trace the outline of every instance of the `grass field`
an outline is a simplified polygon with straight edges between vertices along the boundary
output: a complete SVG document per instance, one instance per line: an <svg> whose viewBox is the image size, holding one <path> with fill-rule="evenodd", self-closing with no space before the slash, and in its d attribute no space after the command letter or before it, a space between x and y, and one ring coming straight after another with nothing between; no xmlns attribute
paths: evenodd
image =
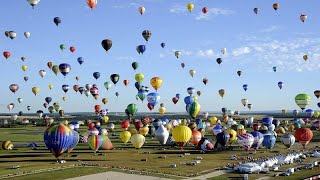
<svg viewBox="0 0 320 180"><path fill-rule="evenodd" d="M139 150L134 149L131 144L125 145L121 142L117 135L122 131L117 124L114 132L108 133L115 149L111 151L99 151L97 156L89 148L87 144L78 144L71 154L77 157L67 157L63 154L62 159L66 160L67 164L61 164L57 163L53 155L45 148L43 141L43 133L46 127L29 126L18 126L14 128L0 128L0 141L11 140L16 147L12 151L0 150L0 178L9 174L20 174L36 170L75 165L75 167L68 169L23 176L13 178L16 179L61 179L102 172L109 170L119 170L127 172L131 170L138 171L143 171L148 174L164 177L168 176L176 179L190 177L208 173L224 166L229 163L234 163L238 161L228 159L232 154L241 157L251 156L258 157L271 155L275 153L267 149L258 150L256 154L250 154L244 151L235 144L233 150L217 151L213 151L206 154L201 154L190 145L185 147L182 152L179 148L167 146L165 151L156 138L146 137L146 142L143 147ZM315 170L306 170L295 174L294 177L298 178L312 175ZM278 141L274 149L278 150L282 153L289 152L281 143L278 136ZM40 146L36 151L23 146L29 142L37 142ZM184 163L195 161L198 156L204 159L196 166L189 166ZM310 142L307 147L320 146L320 142ZM302 146L297 142L291 149L301 150ZM79 130L80 134L84 133L88 128L83 126ZM220 177L221 179L237 175L231 173ZM249 175L255 178L266 176L262 173L257 175ZM320 137L319 131L314 131L314 137ZM91 165L96 167L80 167L81 164ZM182 157L177 157L177 154L183 154L186 153L191 153ZM10 169L10 167L20 165L20 169ZM168 168L172 164L176 164L178 168ZM205 136L212 140L211 132ZM106 155L99 155L99 153L106 153ZM140 161L146 157L147 161Z"/></svg>

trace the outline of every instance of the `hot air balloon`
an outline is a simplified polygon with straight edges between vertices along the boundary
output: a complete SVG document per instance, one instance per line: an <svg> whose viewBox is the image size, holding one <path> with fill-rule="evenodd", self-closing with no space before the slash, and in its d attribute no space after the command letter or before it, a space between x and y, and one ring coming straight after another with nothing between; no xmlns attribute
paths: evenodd
<svg viewBox="0 0 320 180"><path fill-rule="evenodd" d="M187 9L189 10L190 14L191 12L194 8L194 4L193 3L189 3L188 5L187 3Z"/></svg>
<svg viewBox="0 0 320 180"><path fill-rule="evenodd" d="M24 36L27 38L29 38L31 34L29 33L31 32L24 32Z"/></svg>
<svg viewBox="0 0 320 180"><path fill-rule="evenodd" d="M55 74L56 76L58 74L59 70L59 66L55 65L53 65L52 70Z"/></svg>
<svg viewBox="0 0 320 180"><path fill-rule="evenodd" d="M36 96L40 90L40 88L38 87L34 87L33 86L32 91Z"/></svg>
<svg viewBox="0 0 320 180"><path fill-rule="evenodd" d="M94 72L93 75L93 77L97 80L100 76L100 72Z"/></svg>
<svg viewBox="0 0 320 180"><path fill-rule="evenodd" d="M309 95L305 94L299 94L297 95L296 95L295 100L296 104L302 109L302 112L308 104L309 105L311 101L311 97Z"/></svg>
<svg viewBox="0 0 320 180"><path fill-rule="evenodd" d="M24 76L24 81L28 81L29 77L28 79L28 76Z"/></svg>
<svg viewBox="0 0 320 180"><path fill-rule="evenodd" d="M70 46L69 49L72 54L75 50L76 50L74 46Z"/></svg>
<svg viewBox="0 0 320 180"><path fill-rule="evenodd" d="M277 67L274 66L273 69L274 73L275 72L277 71Z"/></svg>
<svg viewBox="0 0 320 180"><path fill-rule="evenodd" d="M65 93L70 89L69 85L65 85L67 84L63 85L62 84L62 89Z"/></svg>
<svg viewBox="0 0 320 180"><path fill-rule="evenodd" d="M32 7L33 8L41 1L39 0L27 0Z"/></svg>
<svg viewBox="0 0 320 180"><path fill-rule="evenodd" d="M256 150L260 147L264 139L264 138L263 134L257 131L253 132L251 132L251 133L254 138L254 139L253 143L251 147L255 149Z"/></svg>
<svg viewBox="0 0 320 180"><path fill-rule="evenodd" d="M111 81L115 84L113 85L116 85L120 78L121 77L117 74L112 74L110 77Z"/></svg>
<svg viewBox="0 0 320 180"><path fill-rule="evenodd" d="M270 148L274 147L276 141L276 137L272 134L267 133L269 134L264 134L264 138L262 144L263 146L269 149L272 149Z"/></svg>
<svg viewBox="0 0 320 180"><path fill-rule="evenodd" d="M223 98L225 94L225 90L224 89L220 89L218 92L221 97Z"/></svg>
<svg viewBox="0 0 320 180"><path fill-rule="evenodd" d="M10 90L14 93L18 91L19 87L19 85L17 84L11 84L9 87Z"/></svg>
<svg viewBox="0 0 320 180"><path fill-rule="evenodd" d="M304 14L300 15L300 20L304 23L307 19L307 15L302 15Z"/></svg>
<svg viewBox="0 0 320 180"><path fill-rule="evenodd" d="M65 151L70 147L74 139L74 135L72 130L66 126L62 124L57 124L59 125L55 125L48 127L44 133L44 141L46 146L56 158L59 158L63 153Z"/></svg>
<svg viewBox="0 0 320 180"><path fill-rule="evenodd" d="M242 72L243 71L237 71L238 76L241 76Z"/></svg>
<svg viewBox="0 0 320 180"><path fill-rule="evenodd" d="M254 138L252 134L248 133L240 135L238 137L238 143L241 145L244 150L248 151L251 147L254 141Z"/></svg>
<svg viewBox="0 0 320 180"><path fill-rule="evenodd" d="M48 86L50 90L53 89L53 85L49 84Z"/></svg>
<svg viewBox="0 0 320 180"><path fill-rule="evenodd" d="M59 48L63 51L66 47L64 44L60 44Z"/></svg>
<svg viewBox="0 0 320 180"><path fill-rule="evenodd" d="M149 40L152 34L151 31L148 30L144 30L142 33L143 38L147 41Z"/></svg>
<svg viewBox="0 0 320 180"><path fill-rule="evenodd" d="M278 82L278 86L281 90L283 86L283 82Z"/></svg>
<svg viewBox="0 0 320 180"><path fill-rule="evenodd" d="M314 94L317 98L318 100L320 96L320 90L316 90L315 92L314 90Z"/></svg>
<svg viewBox="0 0 320 180"><path fill-rule="evenodd" d="M185 105L187 106L187 111L192 118L195 119L198 114L199 114L201 107L201 106L198 102L194 102L190 104Z"/></svg>
<svg viewBox="0 0 320 180"><path fill-rule="evenodd" d="M307 61L309 57L307 56L309 55L304 55L303 58L306 62Z"/></svg>
<svg viewBox="0 0 320 180"><path fill-rule="evenodd" d="M89 135L88 142L89 146L94 152L98 151L99 147L100 148L102 144L102 139L101 135L91 135L90 137Z"/></svg>
<svg viewBox="0 0 320 180"><path fill-rule="evenodd" d="M246 92L248 88L248 86L249 85L245 84L244 83L243 88Z"/></svg>
<svg viewBox="0 0 320 180"><path fill-rule="evenodd" d="M166 44L165 43L161 43L161 47L164 48Z"/></svg>
<svg viewBox="0 0 320 180"><path fill-rule="evenodd" d="M93 10L96 6L97 4L97 0L87 0L87 5Z"/></svg>
<svg viewBox="0 0 320 180"><path fill-rule="evenodd" d="M248 100L246 99L242 99L241 102L243 106L246 106L248 104Z"/></svg>
<svg viewBox="0 0 320 180"><path fill-rule="evenodd" d="M181 54L183 54L179 51L175 51L174 54L176 57L177 58L181 57Z"/></svg>
<svg viewBox="0 0 320 180"><path fill-rule="evenodd" d="M129 84L129 80L123 80L124 85L127 86Z"/></svg>
<svg viewBox="0 0 320 180"><path fill-rule="evenodd" d="M259 10L259 8L254 8L253 10L255 14L258 14Z"/></svg>
<svg viewBox="0 0 320 180"><path fill-rule="evenodd" d="M162 79L161 79L158 77L152 77L154 78L150 79L150 83L151 85L156 91L161 87L162 83Z"/></svg>
<svg viewBox="0 0 320 180"><path fill-rule="evenodd" d="M7 60L11 55L11 53L7 51L5 51L4 50L3 55Z"/></svg>
<svg viewBox="0 0 320 180"><path fill-rule="evenodd" d="M194 76L196 73L196 71L194 70L190 70L189 73L191 76L191 77L195 77Z"/></svg>
<svg viewBox="0 0 320 180"><path fill-rule="evenodd" d="M96 99L98 99L99 95L99 89L97 87L94 87L90 88L90 94Z"/></svg>
<svg viewBox="0 0 320 180"><path fill-rule="evenodd" d="M143 145L145 142L145 137L143 135L139 134L134 134L131 138L131 142L133 146L137 149L140 149Z"/></svg>
<svg viewBox="0 0 320 180"><path fill-rule="evenodd" d="M59 70L63 76L65 76L70 72L71 68L71 66L69 64L63 63L59 65Z"/></svg>
<svg viewBox="0 0 320 180"><path fill-rule="evenodd" d="M251 109L253 105L251 104L247 104L248 109L251 110Z"/></svg>
<svg viewBox="0 0 320 180"><path fill-rule="evenodd" d="M207 7L203 7L202 10L203 14L206 14L208 11Z"/></svg>
<svg viewBox="0 0 320 180"><path fill-rule="evenodd" d="M101 44L102 46L105 50L107 52L111 49L112 45L112 40L106 39L102 41Z"/></svg>
<svg viewBox="0 0 320 180"><path fill-rule="evenodd" d="M59 17L55 17L53 20L57 27L58 25L59 27L59 25L61 22L61 18Z"/></svg>
<svg viewBox="0 0 320 180"><path fill-rule="evenodd" d="M155 107L156 103L157 105L160 100L160 95L158 93L154 92L150 93L147 95L147 100L149 105L153 107Z"/></svg>
<svg viewBox="0 0 320 180"><path fill-rule="evenodd" d="M122 142L126 144L130 139L131 137L131 133L128 131L122 131L120 134L120 138Z"/></svg>
<svg viewBox="0 0 320 180"><path fill-rule="evenodd" d="M274 3L273 6L274 10L277 11L277 9L281 6L277 3Z"/></svg>
<svg viewBox="0 0 320 180"><path fill-rule="evenodd" d="M283 136L282 134L281 141L286 147L290 149L291 146L295 143L295 139L297 139L291 134L284 134Z"/></svg>
<svg viewBox="0 0 320 180"><path fill-rule="evenodd" d="M217 58L216 61L219 65L222 63L222 58Z"/></svg>
<svg viewBox="0 0 320 180"><path fill-rule="evenodd" d="M182 125L175 127L172 131L172 135L177 144L182 148L190 139L192 135L192 132L190 128L186 126Z"/></svg>
<svg viewBox="0 0 320 180"><path fill-rule="evenodd" d="M313 132L308 128L300 128L296 130L294 134L294 137L303 145L304 149L306 145L312 140L313 136Z"/></svg>
<svg viewBox="0 0 320 180"><path fill-rule="evenodd" d="M145 7L139 7L138 10L141 15L144 14L145 11Z"/></svg>
<svg viewBox="0 0 320 180"><path fill-rule="evenodd" d="M129 115L133 116L134 115L135 115L138 110L138 106L136 104L132 103L128 105L126 110L128 111Z"/></svg>

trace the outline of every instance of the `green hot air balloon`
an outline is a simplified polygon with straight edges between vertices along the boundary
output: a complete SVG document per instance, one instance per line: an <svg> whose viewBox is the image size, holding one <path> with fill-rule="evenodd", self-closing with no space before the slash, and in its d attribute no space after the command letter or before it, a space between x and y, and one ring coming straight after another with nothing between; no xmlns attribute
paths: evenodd
<svg viewBox="0 0 320 180"><path fill-rule="evenodd" d="M128 113L133 116L134 115L135 115L138 110L138 106L136 104L132 103L128 105L127 108Z"/></svg>
<svg viewBox="0 0 320 180"><path fill-rule="evenodd" d="M104 85L107 90L109 90L112 86L113 85L109 82L105 82Z"/></svg>
<svg viewBox="0 0 320 180"><path fill-rule="evenodd" d="M62 44L59 46L62 51L66 48L64 44Z"/></svg>
<svg viewBox="0 0 320 180"><path fill-rule="evenodd" d="M296 103L302 110L303 111L307 105L309 105L311 101L311 96L310 96L307 94L299 94L295 97L295 101Z"/></svg>
<svg viewBox="0 0 320 180"><path fill-rule="evenodd" d="M56 76L58 74L59 70L59 66L58 65L54 65L52 68L52 70L55 74Z"/></svg>
<svg viewBox="0 0 320 180"><path fill-rule="evenodd" d="M58 102L55 102L53 105L54 108L56 112L58 112L60 108L60 106Z"/></svg>
<svg viewBox="0 0 320 180"><path fill-rule="evenodd" d="M134 62L132 63L132 67L135 71L138 67L138 63L137 62Z"/></svg>
<svg viewBox="0 0 320 180"><path fill-rule="evenodd" d="M201 107L201 106L198 102L194 102L192 103L187 105L187 111L192 118L195 119L198 114L199 114Z"/></svg>

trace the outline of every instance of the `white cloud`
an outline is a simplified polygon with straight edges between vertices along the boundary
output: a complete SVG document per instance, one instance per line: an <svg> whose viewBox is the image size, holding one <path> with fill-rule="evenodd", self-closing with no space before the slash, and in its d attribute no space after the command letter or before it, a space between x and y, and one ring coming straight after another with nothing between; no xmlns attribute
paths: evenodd
<svg viewBox="0 0 320 180"><path fill-rule="evenodd" d="M232 55L236 57L242 55L247 54L251 52L251 49L248 47L240 47L242 48L237 48L232 51Z"/></svg>
<svg viewBox="0 0 320 180"><path fill-rule="evenodd" d="M171 12L169 13L177 13L175 14L186 13L187 11L187 10L186 6L180 5L175 5L171 7L169 11Z"/></svg>
<svg viewBox="0 0 320 180"><path fill-rule="evenodd" d="M133 7L137 8L141 6L140 5L136 3L132 2L128 4L121 4L113 5L112 8L118 9L129 8Z"/></svg>
<svg viewBox="0 0 320 180"><path fill-rule="evenodd" d="M264 33L268 33L278 31L284 28L282 28L282 27L274 25L273 25L269 27L267 27L265 28L260 30L259 32Z"/></svg>
<svg viewBox="0 0 320 180"><path fill-rule="evenodd" d="M214 51L212 49L209 49L205 50L200 50L197 52L197 56L204 57L208 57L209 58L215 56Z"/></svg>
<svg viewBox="0 0 320 180"><path fill-rule="evenodd" d="M209 8L207 13L205 14L201 12L199 12L197 16L194 18L197 20L209 20L214 16L224 15L225 16L230 15L236 13L233 11L228 9L216 8Z"/></svg>

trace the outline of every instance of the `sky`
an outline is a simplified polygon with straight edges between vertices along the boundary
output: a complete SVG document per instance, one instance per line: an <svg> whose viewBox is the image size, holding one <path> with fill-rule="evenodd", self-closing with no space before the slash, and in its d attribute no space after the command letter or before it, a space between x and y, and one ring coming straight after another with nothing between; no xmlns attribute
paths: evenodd
<svg viewBox="0 0 320 180"><path fill-rule="evenodd" d="M31 113L40 110L48 112L43 106L45 97L52 97L54 102L59 102L62 109L66 112L94 112L94 105L99 104L113 112L123 112L129 103L136 103L139 108L138 112L150 112L146 102L136 101L137 90L134 86L136 73L143 73L145 77L143 85L150 87L150 92L155 92L150 83L151 77L160 77L163 81L161 88L157 91L168 112L185 112L184 96L188 96L187 87L193 87L203 93L198 99L202 111L220 111L223 106L233 110L245 111L249 110L240 103L245 97L253 106L252 111L289 109L287 110L299 109L294 100L295 96L300 93L308 93L312 98L312 102L307 108L317 109L317 99L312 93L320 88L317 82L320 68L320 38L318 34L320 18L319 1L278 0L280 7L276 12L272 7L273 1L248 0L244 3L237 0L214 1L154 0L99 0L96 8L92 10L88 7L85 0L68 0L42 1L33 9L26 0L10 0L0 7L1 22L0 51L11 51L11 57L7 60L2 56L0 60L1 87L0 112L4 113L21 111L28 112L26 106L32 106ZM76 84L83 86L87 84L98 84L100 98L96 101L91 95L87 97L73 91L72 86ZM73 68L65 78L59 72L57 76L46 66L49 60L55 64L68 63ZM121 75L118 84L107 91L103 86L104 82L110 81L110 75L115 73ZM114 45L107 53L101 46L102 39L111 39ZM147 43L142 36L142 30L150 30L153 34ZM136 51L136 45L146 45L146 52L140 56ZM18 35L12 40L4 35L4 31L15 31ZM14 95L9 89L10 84L16 84L21 87ZM65 94L61 89L62 84L69 84L70 90ZM53 17L60 17L62 21L58 28L53 21ZM35 96L30 89L36 85L41 91ZM180 98L177 104L172 104L172 99L179 92ZM190 13L186 7L188 3L194 3L194 10ZM299 19L301 14L306 14L308 18L303 24ZM134 61L140 64L135 72L130 65ZM225 89L226 94L222 99L218 93L218 89ZM97 80L92 76L93 72L101 72L101 77ZM6 106L11 103L15 103L15 108L9 112ZM145 13L141 16L138 11L139 6L145 7ZM182 56L177 59L173 53L178 50L182 52ZM38 72L42 69L48 73L42 79ZM80 66L77 61L78 57L84 57L84 63ZM207 15L200 12L203 7L209 8ZM193 79L189 73L191 69L197 71ZM105 97L109 102L104 106L100 100ZM68 50L72 45L77 49L73 54ZM32 34L26 39L23 34L26 30ZM62 52L58 46L65 43L66 49ZM219 66L216 62L216 58L222 58L223 62ZM242 89L242 84L249 84L246 92ZM24 73L20 67L27 64L28 68ZM221 54L221 48L227 48L227 54ZM202 78L208 78L208 85L202 83ZM285 85L279 90L278 84L281 80ZM303 60L304 53L309 56L308 62ZM123 80L129 80L129 85L124 87ZM23 79L24 75L30 77L26 83ZM167 43L164 49L160 46L161 42ZM55 86L51 91L48 87L49 83ZM259 11L257 15L252 10L257 7ZM17 98L23 98L23 103L18 103ZM277 72L273 72L272 66L277 66ZM241 76L236 75L238 70L243 71ZM20 61L22 56L27 57L26 61ZM186 64L185 69L180 66L181 62ZM80 76L80 81L75 80L75 76ZM61 100L63 96L67 97L66 101ZM157 112L159 103L153 111ZM118 97L114 96L116 92L120 93Z"/></svg>

